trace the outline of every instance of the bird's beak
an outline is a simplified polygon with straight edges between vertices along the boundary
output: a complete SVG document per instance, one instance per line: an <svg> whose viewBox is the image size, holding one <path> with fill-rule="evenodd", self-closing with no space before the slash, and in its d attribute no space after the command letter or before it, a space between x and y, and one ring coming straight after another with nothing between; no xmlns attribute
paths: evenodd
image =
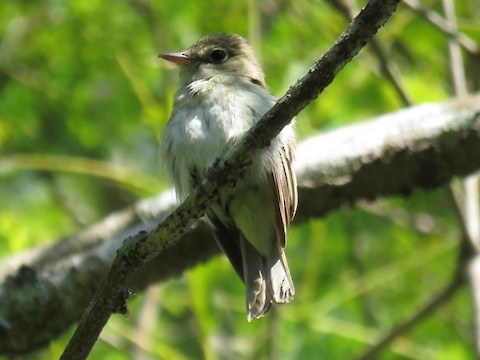
<svg viewBox="0 0 480 360"><path fill-rule="evenodd" d="M166 60L174 63L178 65L187 65L191 64L192 60L191 58L186 55L182 52L178 52L174 53L163 53L158 56Z"/></svg>

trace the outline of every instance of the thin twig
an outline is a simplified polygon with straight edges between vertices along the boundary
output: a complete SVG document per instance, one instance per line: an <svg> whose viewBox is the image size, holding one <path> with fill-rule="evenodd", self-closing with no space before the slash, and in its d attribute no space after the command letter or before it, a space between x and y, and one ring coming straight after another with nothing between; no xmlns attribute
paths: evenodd
<svg viewBox="0 0 480 360"><path fill-rule="evenodd" d="M480 285L480 274L477 270L480 257L478 252L479 240L479 219L478 186L479 174L474 174L462 181L464 192L464 196L461 203L459 197L454 198L457 200L456 205L459 209L462 207L463 211L458 210L458 219L462 226L464 235L462 240L475 249L476 247L476 254L469 260L470 266L468 267L473 299L473 304L475 316L476 332L476 347L477 357L480 357ZM448 45L450 61L450 69L456 95L465 97L468 93L465 72L460 45L457 38L450 37L448 41ZM452 0L443 0L443 6L448 28L453 32L457 31L456 17L454 4ZM450 190L453 196L453 189L451 186Z"/></svg>
<svg viewBox="0 0 480 360"><path fill-rule="evenodd" d="M425 7L417 0L404 0L403 2L417 13L422 16L430 23L450 37L452 37L457 40L460 45L467 51L472 54L476 55L480 55L480 49L477 43L464 34L450 28L447 21L444 19L434 11L430 9Z"/></svg>
<svg viewBox="0 0 480 360"><path fill-rule="evenodd" d="M455 91L455 95L459 96L459 97L467 95L468 91L467 90L465 72L463 64L461 51L459 41L455 38L449 36L448 45L450 61L450 70ZM452 0L442 0L446 18L446 25L452 34L457 31L456 16L454 6Z"/></svg>
<svg viewBox="0 0 480 360"><path fill-rule="evenodd" d="M389 61L381 44L377 41L374 38L370 45L373 51L377 57L379 61L381 69L384 74L390 82L395 90L402 101L404 106L413 106L413 101L410 96L407 92L399 74L398 70L395 65L390 61Z"/></svg>
<svg viewBox="0 0 480 360"><path fill-rule="evenodd" d="M464 211L457 211L459 223L461 224L464 235L463 239L473 248L477 250L475 255L469 261L468 272L472 291L475 319L476 347L477 357L480 357L480 274L478 270L478 265L480 260L480 256L478 252L479 240L479 224L478 185L479 175L475 174L463 179L462 183L464 191L464 196L461 203L458 196L456 204L458 208L462 207ZM465 77L465 70L462 59L462 54L458 38L450 37L448 41L448 51L450 58L450 69L454 86L455 92L457 96L465 96L468 94L467 83ZM448 28L453 32L457 32L457 24L454 4L452 0L443 0L443 6ZM453 195L453 186L450 189Z"/></svg>
<svg viewBox="0 0 480 360"><path fill-rule="evenodd" d="M462 239L456 264L456 268L453 276L451 280L445 287L422 306L417 312L383 336L375 345L364 352L357 360L369 360L374 358L397 338L406 333L430 315L441 305L450 299L465 282L466 278L465 264L472 259L474 252L472 247L467 239L468 237L466 227L462 227ZM448 193L451 197L453 207L457 214L457 217L464 218L463 210L461 206L461 202L456 193L452 191Z"/></svg>
<svg viewBox="0 0 480 360"><path fill-rule="evenodd" d="M415 313L410 317L387 333L371 347L360 356L356 360L368 360L375 359L377 355L389 345L397 338L406 333L430 315L441 305L452 297L465 281L464 272L464 266L461 260L465 257L462 251L457 264L457 269L453 278L445 287L427 302Z"/></svg>
<svg viewBox="0 0 480 360"><path fill-rule="evenodd" d="M393 62L388 59L382 46L376 39L372 39L369 44L370 49L373 51L378 60L381 71L390 82L398 95L402 101L404 106L412 106L413 102L410 96L406 91L397 68ZM357 11L354 7L354 5L351 1L341 0L328 0L331 6L339 10L340 13L349 21L350 21L354 18Z"/></svg>
<svg viewBox="0 0 480 360"><path fill-rule="evenodd" d="M480 327L479 329L480 320L480 257L478 253L478 249L475 245L476 243L472 237L469 226L469 219L472 215L471 213L467 215L467 212L471 210L465 207L465 200L456 189L453 182L449 189L449 193L452 199L453 206L456 212L457 216L462 232L462 240L461 244L463 249L469 249L469 256L465 256L462 260L460 266L466 267L467 272L470 280L473 299L473 304L475 316L476 348L477 358L480 358ZM467 196L473 196L465 190L464 195ZM477 186L478 175L472 175L476 177L475 182ZM478 211L476 217L478 222Z"/></svg>

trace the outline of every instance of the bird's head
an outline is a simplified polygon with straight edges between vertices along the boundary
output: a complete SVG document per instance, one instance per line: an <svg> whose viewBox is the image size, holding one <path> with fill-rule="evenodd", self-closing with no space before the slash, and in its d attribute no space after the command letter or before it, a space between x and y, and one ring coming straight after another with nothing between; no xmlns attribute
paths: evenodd
<svg viewBox="0 0 480 360"><path fill-rule="evenodd" d="M243 78L264 88L266 88L263 72L251 48L242 36L227 34L214 34L203 37L192 45L186 50L182 52L168 53L163 53L159 55L162 58L181 66L180 79L181 85L187 85L196 80L209 79L219 76L231 76Z"/></svg>

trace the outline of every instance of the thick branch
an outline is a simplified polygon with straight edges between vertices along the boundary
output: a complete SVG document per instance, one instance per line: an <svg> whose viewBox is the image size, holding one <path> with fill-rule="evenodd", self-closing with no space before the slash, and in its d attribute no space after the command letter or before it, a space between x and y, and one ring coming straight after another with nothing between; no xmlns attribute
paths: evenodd
<svg viewBox="0 0 480 360"><path fill-rule="evenodd" d="M426 104L381 117L373 121L356 125L328 134L309 139L300 146L297 152L298 158L297 171L300 175L303 197L305 201L301 202L299 215L318 216L338 207L338 204L353 203L357 198L372 199L380 196L397 195L407 195L416 187L427 189L446 184L454 176L464 176L475 171L480 161L479 129L480 125L480 96L477 95L442 104Z"/></svg>
<svg viewBox="0 0 480 360"><path fill-rule="evenodd" d="M300 222L312 217L319 216L360 199L409 194L415 187L428 189L446 184L455 176L462 176L480 169L480 95L447 103L421 105L309 139L299 144L297 155L297 171L299 178L300 207L295 221ZM150 231L176 207L174 195L170 191L157 197L142 201L130 208L111 215L101 222L52 246L28 251L0 263L0 278L3 284L0 288L0 353L19 353L33 350L53 339L77 320L107 271L123 239L142 230ZM180 274L186 269L217 254L218 250L206 227L200 222L193 230L184 235L178 243L135 272L128 284L129 290L138 291L152 283ZM7 274L13 274L21 264L27 265L15 275L5 280Z"/></svg>

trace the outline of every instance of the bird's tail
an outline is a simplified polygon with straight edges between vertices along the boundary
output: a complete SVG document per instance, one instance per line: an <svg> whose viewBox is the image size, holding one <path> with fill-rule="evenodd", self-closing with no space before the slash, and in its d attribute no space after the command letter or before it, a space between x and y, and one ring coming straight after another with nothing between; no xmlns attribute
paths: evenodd
<svg viewBox="0 0 480 360"><path fill-rule="evenodd" d="M243 262L244 279L246 287L246 297L247 317L248 321L264 316L270 308L272 303L286 303L292 301L295 292L293 282L289 270L286 258L282 249L275 246L267 257L262 256L246 239L242 237L241 242L241 247Z"/></svg>

